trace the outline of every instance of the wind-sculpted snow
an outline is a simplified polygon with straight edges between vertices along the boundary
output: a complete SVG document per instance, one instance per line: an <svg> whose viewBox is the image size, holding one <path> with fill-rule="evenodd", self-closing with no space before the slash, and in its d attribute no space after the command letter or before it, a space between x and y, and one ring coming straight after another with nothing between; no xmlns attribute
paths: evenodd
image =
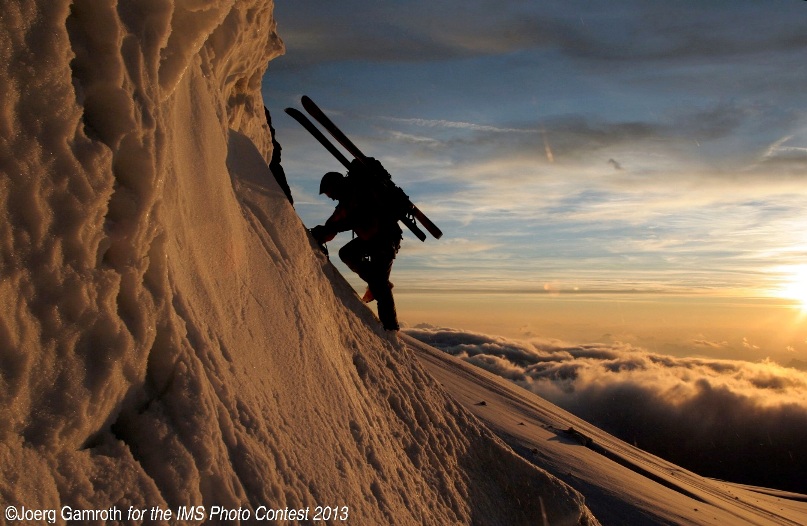
<svg viewBox="0 0 807 526"><path fill-rule="evenodd" d="M807 465L803 444L807 442L807 373L765 361L757 363L700 358L680 358L658 354L626 344L615 343L582 345L548 339L512 340L459 330L421 327L407 330L409 335L508 379L631 443L700 474L738 482L807 493L804 476Z"/></svg>
<svg viewBox="0 0 807 526"><path fill-rule="evenodd" d="M10 521L19 516L7 510L120 509L123 523L141 524L140 510L192 510L215 522L214 505L236 511L243 523L259 509L311 509L334 505L355 524L536 524L546 513L552 524L596 524L576 491L520 459L449 398L402 346L389 342L373 316L315 246L266 166L272 150L259 87L268 60L284 51L272 17L272 3L264 0L19 0L0 9L0 59L6 68L0 87L0 302L0 501Z"/></svg>

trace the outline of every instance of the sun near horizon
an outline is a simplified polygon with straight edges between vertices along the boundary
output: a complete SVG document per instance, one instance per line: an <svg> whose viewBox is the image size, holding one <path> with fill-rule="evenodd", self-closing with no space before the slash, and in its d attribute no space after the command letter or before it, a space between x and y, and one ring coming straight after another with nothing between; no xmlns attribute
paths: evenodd
<svg viewBox="0 0 807 526"><path fill-rule="evenodd" d="M785 277L782 280L781 285L774 291L774 295L783 299L793 300L797 302L802 315L807 315L807 265L801 265L784 270Z"/></svg>

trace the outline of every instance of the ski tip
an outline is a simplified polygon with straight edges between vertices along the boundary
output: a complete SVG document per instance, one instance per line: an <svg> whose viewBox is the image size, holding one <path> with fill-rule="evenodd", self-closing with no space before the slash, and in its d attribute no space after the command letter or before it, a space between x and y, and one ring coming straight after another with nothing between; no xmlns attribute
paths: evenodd
<svg viewBox="0 0 807 526"><path fill-rule="evenodd" d="M306 118L302 112L295 108L289 107L284 110L286 114L290 116L302 124Z"/></svg>
<svg viewBox="0 0 807 526"><path fill-rule="evenodd" d="M305 109L310 112L313 111L318 111L319 109L312 99L306 95L303 95L301 99L302 104Z"/></svg>

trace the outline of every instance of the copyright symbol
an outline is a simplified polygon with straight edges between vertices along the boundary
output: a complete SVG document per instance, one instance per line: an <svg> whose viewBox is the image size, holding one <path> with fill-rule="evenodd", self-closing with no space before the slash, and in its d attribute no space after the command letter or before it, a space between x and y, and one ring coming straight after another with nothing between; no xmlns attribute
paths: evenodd
<svg viewBox="0 0 807 526"><path fill-rule="evenodd" d="M6 520L10 521L14 521L17 520L18 516L17 509L13 506L8 506L5 510L5 516Z"/></svg>

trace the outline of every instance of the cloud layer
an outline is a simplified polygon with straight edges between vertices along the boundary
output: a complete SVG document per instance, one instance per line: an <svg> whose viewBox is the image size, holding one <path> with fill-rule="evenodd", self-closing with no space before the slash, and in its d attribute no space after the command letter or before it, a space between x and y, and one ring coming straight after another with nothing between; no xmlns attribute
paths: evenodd
<svg viewBox="0 0 807 526"><path fill-rule="evenodd" d="M619 343L577 345L557 340L541 339L519 341L451 329L420 326L406 331L412 336L442 350L508 379L631 443L702 475L738 482L807 493L807 450L807 373L768 362L757 363L699 358L679 358L653 353L641 348Z"/></svg>

